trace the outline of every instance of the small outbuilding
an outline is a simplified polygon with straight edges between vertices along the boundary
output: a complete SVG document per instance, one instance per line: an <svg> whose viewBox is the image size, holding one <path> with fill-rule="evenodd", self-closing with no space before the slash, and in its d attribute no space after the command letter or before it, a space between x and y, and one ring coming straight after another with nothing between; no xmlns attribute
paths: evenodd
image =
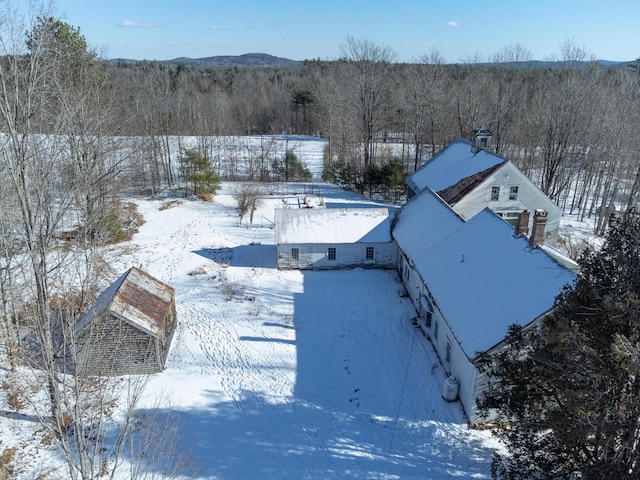
<svg viewBox="0 0 640 480"><path fill-rule="evenodd" d="M286 209L277 209L275 213L275 241L277 248L277 263L279 269L331 269L360 267L369 268L394 268L396 261L396 248L391 236L390 214L388 208L367 208Z"/></svg>
<svg viewBox="0 0 640 480"><path fill-rule="evenodd" d="M75 368L78 373L92 375L108 375L149 374L159 372L163 370L177 322L174 292L173 288L136 267L132 267L123 274L99 296L95 305L80 321L75 330Z"/></svg>

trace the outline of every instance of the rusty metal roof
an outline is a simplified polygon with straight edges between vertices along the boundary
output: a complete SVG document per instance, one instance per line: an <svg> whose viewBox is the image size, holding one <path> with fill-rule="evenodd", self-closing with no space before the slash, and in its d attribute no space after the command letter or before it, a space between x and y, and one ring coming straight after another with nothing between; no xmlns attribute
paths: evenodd
<svg viewBox="0 0 640 480"><path fill-rule="evenodd" d="M85 317L76 328L77 332L87 326L92 319L107 311L156 337L163 327L174 298L174 288L162 282L136 267L132 267L120 277L100 295L94 308Z"/></svg>
<svg viewBox="0 0 640 480"><path fill-rule="evenodd" d="M476 188L488 178L493 173L505 164L505 160L482 171L466 177L460 180L456 183L444 189L437 192L440 197L448 204L452 206L464 198L468 194Z"/></svg>
<svg viewBox="0 0 640 480"><path fill-rule="evenodd" d="M111 301L109 311L133 323L154 334L162 328L167 314L171 306L174 294L173 288L156 279L147 273L135 267L132 267Z"/></svg>

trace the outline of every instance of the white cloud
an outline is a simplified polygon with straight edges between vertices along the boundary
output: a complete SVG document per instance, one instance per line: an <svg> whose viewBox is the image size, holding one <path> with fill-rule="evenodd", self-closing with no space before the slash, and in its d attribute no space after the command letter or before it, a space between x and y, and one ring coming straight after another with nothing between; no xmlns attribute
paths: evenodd
<svg viewBox="0 0 640 480"><path fill-rule="evenodd" d="M160 25L155 23L149 22L140 22L132 20L124 20L119 23L120 28L121 27L128 28L152 28L157 27Z"/></svg>
<svg viewBox="0 0 640 480"><path fill-rule="evenodd" d="M446 23L447 26L452 27L457 27L461 25L456 21L450 21Z"/></svg>

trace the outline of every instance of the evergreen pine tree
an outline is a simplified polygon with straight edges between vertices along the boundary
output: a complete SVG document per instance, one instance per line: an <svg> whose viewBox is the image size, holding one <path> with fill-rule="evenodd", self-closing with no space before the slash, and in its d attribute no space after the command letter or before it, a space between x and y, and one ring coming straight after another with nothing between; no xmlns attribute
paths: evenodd
<svg viewBox="0 0 640 480"><path fill-rule="evenodd" d="M580 261L581 271L574 285L568 288L557 298L555 309L539 328L524 329L515 325L511 327L504 350L483 362L490 381L484 397L480 402L482 407L496 410L506 427L496 432L506 443L510 455L496 455L493 465L493 478L516 479L570 478L578 473L582 479L628 479L640 477L640 307L640 218L632 214L612 222L603 246L599 251L586 253Z"/></svg>

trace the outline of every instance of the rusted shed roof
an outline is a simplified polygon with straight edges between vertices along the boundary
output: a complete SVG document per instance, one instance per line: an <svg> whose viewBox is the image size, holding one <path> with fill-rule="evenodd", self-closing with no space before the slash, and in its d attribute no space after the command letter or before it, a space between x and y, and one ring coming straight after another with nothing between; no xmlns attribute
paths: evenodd
<svg viewBox="0 0 640 480"><path fill-rule="evenodd" d="M476 188L492 174L506 163L505 160L482 171L461 179L456 183L444 189L437 192L440 197L449 205L453 206Z"/></svg>
<svg viewBox="0 0 640 480"><path fill-rule="evenodd" d="M120 277L100 295L94 307L77 326L76 331L80 331L88 325L92 319L107 311L154 336L158 336L173 302L174 292L173 288L136 267L132 267Z"/></svg>

